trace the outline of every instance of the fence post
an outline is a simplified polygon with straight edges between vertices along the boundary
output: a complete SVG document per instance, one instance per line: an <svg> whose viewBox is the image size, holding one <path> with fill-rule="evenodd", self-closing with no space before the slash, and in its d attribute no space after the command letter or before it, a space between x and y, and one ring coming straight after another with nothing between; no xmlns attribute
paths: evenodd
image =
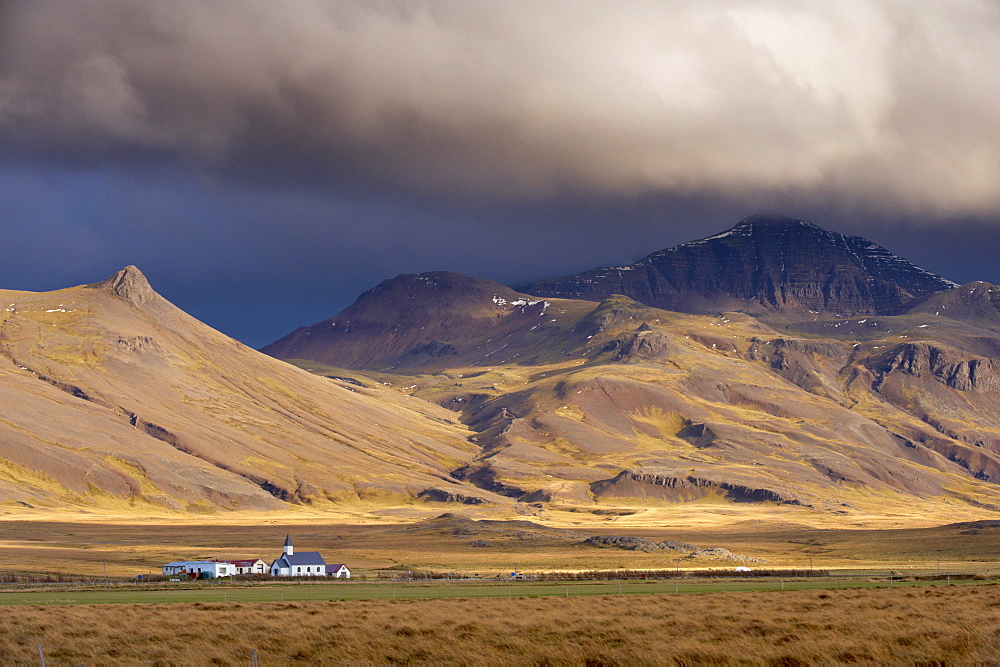
<svg viewBox="0 0 1000 667"><path fill-rule="evenodd" d="M251 651L251 661L252 667L258 667L258 659L257 648L253 648Z"/></svg>
<svg viewBox="0 0 1000 667"><path fill-rule="evenodd" d="M40 641L38 644L38 648L40 663L41 667L46 667L46 661L43 648L43 645Z"/></svg>

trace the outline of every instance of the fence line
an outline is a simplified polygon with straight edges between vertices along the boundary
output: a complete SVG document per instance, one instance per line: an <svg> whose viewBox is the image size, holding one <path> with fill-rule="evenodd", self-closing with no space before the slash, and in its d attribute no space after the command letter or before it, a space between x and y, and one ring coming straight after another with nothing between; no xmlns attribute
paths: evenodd
<svg viewBox="0 0 1000 667"><path fill-rule="evenodd" d="M858 575L829 578L690 579L573 581L569 586L565 582L519 581L385 582L320 586L290 584L278 587L149 589L136 590L0 591L0 605L134 604L193 603L227 604L269 602L324 602L390 599L410 600L449 597L487 598L492 597L546 597L556 595L568 597L600 595L672 594L751 591L818 590L849 588L875 588L885 586L926 586L949 585L958 580L947 573L935 580L921 580L893 575L877 577ZM963 583L973 583L969 578Z"/></svg>

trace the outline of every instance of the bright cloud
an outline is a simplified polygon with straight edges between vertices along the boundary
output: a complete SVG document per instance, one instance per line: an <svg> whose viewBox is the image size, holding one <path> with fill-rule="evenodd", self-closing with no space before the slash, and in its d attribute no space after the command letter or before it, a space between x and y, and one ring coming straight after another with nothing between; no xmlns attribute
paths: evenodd
<svg viewBox="0 0 1000 667"><path fill-rule="evenodd" d="M36 0L6 7L0 19L0 153L23 160L110 165L152 161L196 167L224 177L362 185L448 197L538 198L562 193L724 195L770 192L803 197L820 196L940 215L993 213L1000 205L1000 8L985 0L933 2L858 0L813 3L805 0L605 1L596 0L391 2L118 0L79 2Z"/></svg>

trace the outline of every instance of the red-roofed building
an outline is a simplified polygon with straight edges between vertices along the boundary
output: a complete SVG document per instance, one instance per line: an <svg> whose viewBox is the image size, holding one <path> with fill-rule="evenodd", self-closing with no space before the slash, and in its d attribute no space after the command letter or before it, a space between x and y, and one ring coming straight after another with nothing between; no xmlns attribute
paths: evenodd
<svg viewBox="0 0 1000 667"><path fill-rule="evenodd" d="M327 576L337 578L350 578L351 575L349 569L344 564L327 564L325 567Z"/></svg>
<svg viewBox="0 0 1000 667"><path fill-rule="evenodd" d="M237 574L267 574L267 566L266 562L258 558L259 559L235 560L224 561L232 564L235 568Z"/></svg>

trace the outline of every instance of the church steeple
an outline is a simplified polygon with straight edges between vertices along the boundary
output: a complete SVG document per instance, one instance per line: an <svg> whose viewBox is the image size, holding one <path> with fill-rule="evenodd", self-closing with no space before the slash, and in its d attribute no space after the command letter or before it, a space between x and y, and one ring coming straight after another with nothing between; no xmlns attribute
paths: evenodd
<svg viewBox="0 0 1000 667"><path fill-rule="evenodd" d="M290 540L290 535L286 535L286 539L284 543L284 554L289 556L294 554L294 550L291 539Z"/></svg>

